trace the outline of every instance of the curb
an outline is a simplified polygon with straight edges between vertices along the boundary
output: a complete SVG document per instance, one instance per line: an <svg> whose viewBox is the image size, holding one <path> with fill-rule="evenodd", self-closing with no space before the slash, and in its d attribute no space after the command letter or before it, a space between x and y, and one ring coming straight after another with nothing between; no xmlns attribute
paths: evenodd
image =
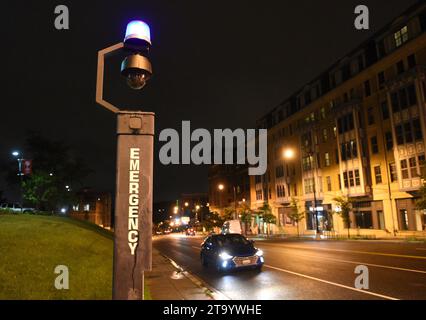
<svg viewBox="0 0 426 320"><path fill-rule="evenodd" d="M196 276L185 270L172 259L165 255L161 253L160 254L166 259L178 270L188 279L198 287L202 289L203 289L204 293L208 296L213 300L231 300L231 299L221 292L208 285L199 278Z"/></svg>

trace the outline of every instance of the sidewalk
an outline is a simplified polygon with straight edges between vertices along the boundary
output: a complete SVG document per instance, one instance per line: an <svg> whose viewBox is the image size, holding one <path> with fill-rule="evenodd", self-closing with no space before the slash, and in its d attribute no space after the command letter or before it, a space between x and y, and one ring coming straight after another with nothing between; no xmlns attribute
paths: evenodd
<svg viewBox="0 0 426 320"><path fill-rule="evenodd" d="M149 288L151 296L153 300L214 300L208 289L203 287L201 284L197 284L193 277L184 272L173 265L170 260L161 255L157 250L153 249L152 256L152 272L145 272L145 281Z"/></svg>

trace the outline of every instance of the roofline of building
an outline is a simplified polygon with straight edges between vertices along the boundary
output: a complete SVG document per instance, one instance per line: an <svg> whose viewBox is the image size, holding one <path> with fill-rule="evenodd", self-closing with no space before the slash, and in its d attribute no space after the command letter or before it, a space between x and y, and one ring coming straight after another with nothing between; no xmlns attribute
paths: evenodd
<svg viewBox="0 0 426 320"><path fill-rule="evenodd" d="M270 110L261 117L256 120L259 121L265 118L269 115L275 111L284 104L290 101L291 98L295 96L300 92L307 86L312 83L320 79L320 77L331 70L338 65L341 61L347 57L352 55L356 52L364 48L364 46L373 40L378 38L388 32L390 28L394 25L396 21L402 18L407 18L403 20L406 21L409 16L417 11L421 8L426 6L426 0L418 0L418 2L409 7L402 13L395 17L388 23L370 36L346 54L342 56L338 59L331 65L323 71L319 73L319 75L313 78L291 94Z"/></svg>

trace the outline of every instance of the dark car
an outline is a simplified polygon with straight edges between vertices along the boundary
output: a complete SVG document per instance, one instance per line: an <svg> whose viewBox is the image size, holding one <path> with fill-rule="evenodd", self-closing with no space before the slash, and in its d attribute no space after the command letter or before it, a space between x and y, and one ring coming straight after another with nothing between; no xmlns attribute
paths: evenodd
<svg viewBox="0 0 426 320"><path fill-rule="evenodd" d="M263 251L254 247L254 242L249 240L240 234L220 234L207 237L202 243L200 257L202 265L205 266L212 265L219 271L227 271L246 268L254 268L260 271L264 263Z"/></svg>

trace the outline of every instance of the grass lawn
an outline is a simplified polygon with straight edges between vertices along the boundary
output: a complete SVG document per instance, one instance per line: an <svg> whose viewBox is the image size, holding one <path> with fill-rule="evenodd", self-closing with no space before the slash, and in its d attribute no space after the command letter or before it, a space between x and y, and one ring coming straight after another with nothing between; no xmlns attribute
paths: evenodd
<svg viewBox="0 0 426 320"><path fill-rule="evenodd" d="M20 215L0 215L0 299L112 299L112 277L113 237L111 233L89 224L67 218L48 216ZM57 290L54 285L55 278L59 276L53 272L57 265L66 265L69 270L69 290ZM149 291L145 289L145 298L150 299Z"/></svg>

